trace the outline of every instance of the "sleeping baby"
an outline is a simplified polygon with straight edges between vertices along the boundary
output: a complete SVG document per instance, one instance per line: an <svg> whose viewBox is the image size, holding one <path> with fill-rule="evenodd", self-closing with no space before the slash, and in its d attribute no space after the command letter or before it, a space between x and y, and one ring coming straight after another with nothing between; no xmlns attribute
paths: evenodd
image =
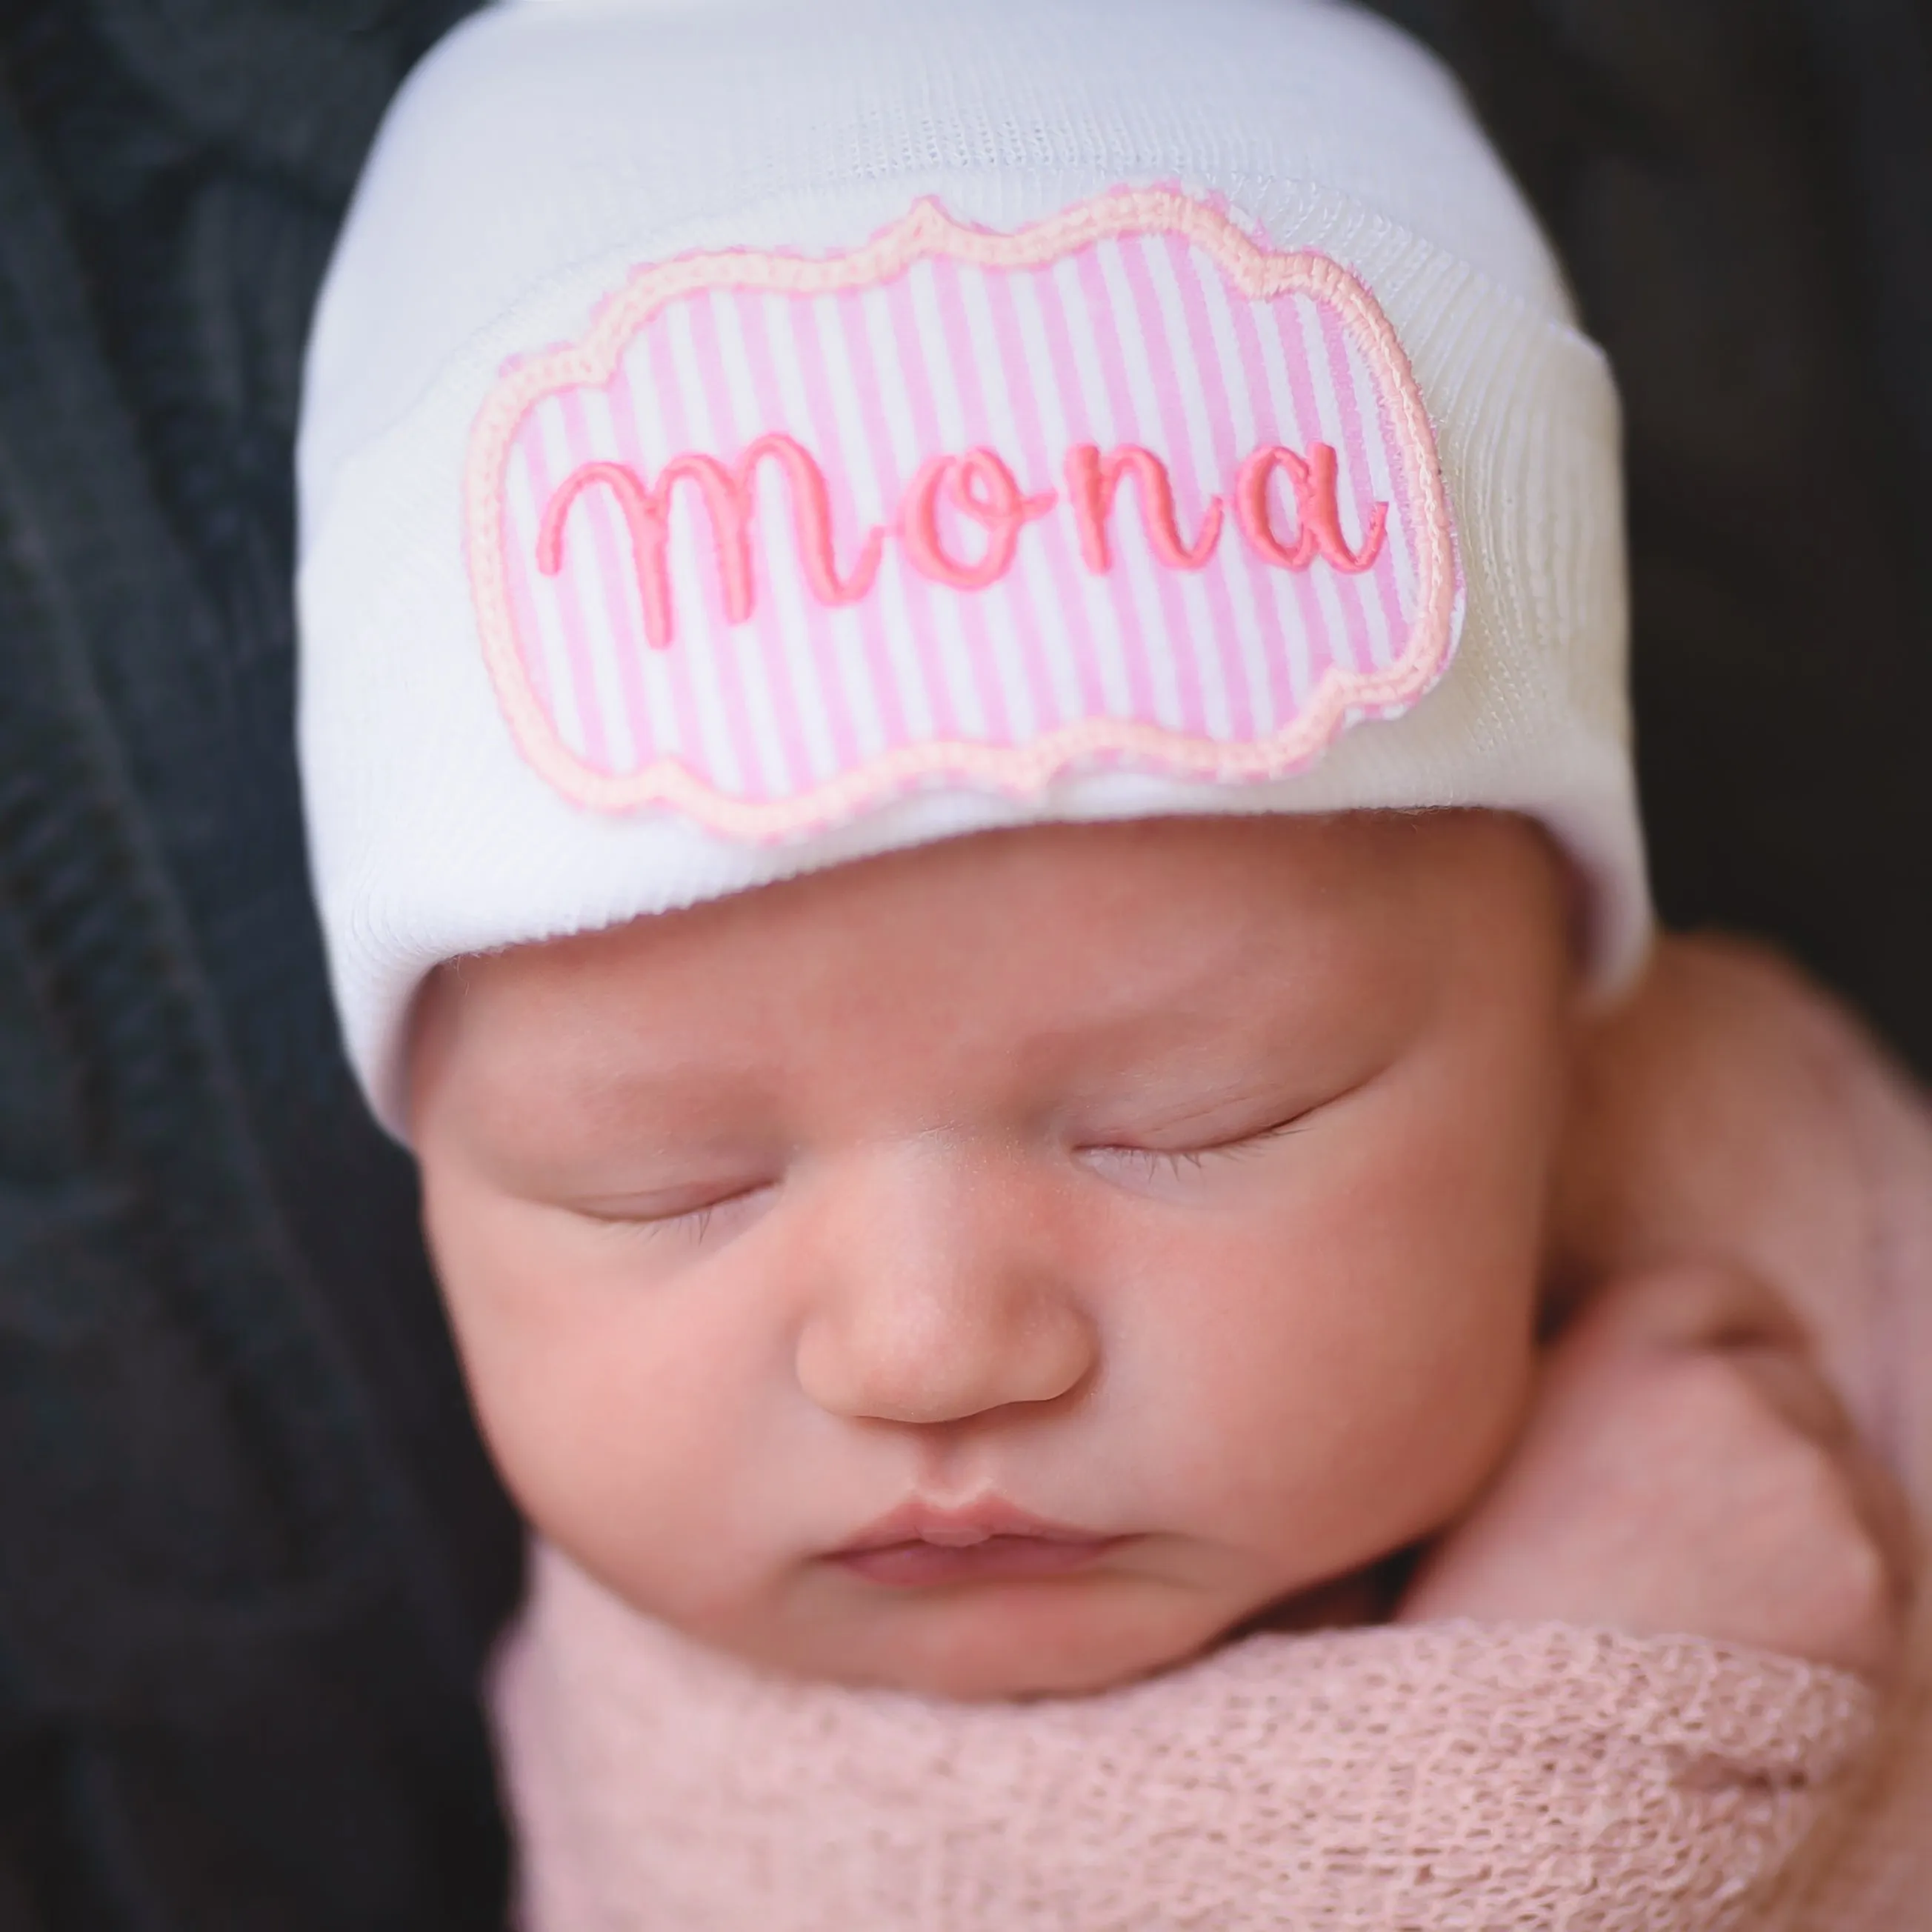
<svg viewBox="0 0 1932 1932"><path fill-rule="evenodd" d="M1653 944L1628 739L1616 399L1540 236L1450 82L1393 29L1321 0L520 0L485 12L430 56L385 127L330 275L311 353L302 436L302 754L318 893L349 1048L377 1113L420 1160L429 1238L483 1432L533 1532L531 1593L491 1686L528 1932L1203 1928L1906 1926L1915 1780L1914 1515L1932 1468L1908 1382L1932 1264L1932 1145L1916 1102L1850 1024L1775 965L1710 944Z"/></svg>

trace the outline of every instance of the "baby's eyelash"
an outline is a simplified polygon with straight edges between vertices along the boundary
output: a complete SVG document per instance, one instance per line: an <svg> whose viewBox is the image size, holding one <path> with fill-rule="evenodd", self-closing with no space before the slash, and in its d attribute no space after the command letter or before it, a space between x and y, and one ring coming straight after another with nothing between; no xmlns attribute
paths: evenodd
<svg viewBox="0 0 1932 1932"><path fill-rule="evenodd" d="M1310 1108L1282 1120L1256 1132L1207 1150L1236 1156L1253 1151L1270 1142L1305 1130L1310 1124Z"/></svg>
<svg viewBox="0 0 1932 1932"><path fill-rule="evenodd" d="M1188 1156L1162 1150L1125 1145L1096 1147L1090 1150L1094 1154L1109 1156L1150 1178L1164 1173L1178 1173L1184 1160L1198 1165L1198 1156Z"/></svg>
<svg viewBox="0 0 1932 1932"><path fill-rule="evenodd" d="M1138 1166L1150 1175L1157 1173L1178 1174L1184 1170L1198 1171L1216 1159L1238 1159L1255 1154L1267 1144L1304 1129L1307 1121L1306 1112L1292 1116L1256 1132L1205 1147L1169 1150L1119 1145L1103 1150Z"/></svg>
<svg viewBox="0 0 1932 1932"><path fill-rule="evenodd" d="M655 1240L674 1234L695 1241L702 1240L713 1222L718 1204L712 1204L673 1215L655 1217L640 1224L646 1238Z"/></svg>
<svg viewBox="0 0 1932 1932"><path fill-rule="evenodd" d="M584 1207L577 1210L593 1222L628 1236L639 1236L654 1240L670 1237L698 1243L710 1232L717 1215L754 1200L768 1190L764 1186L752 1186L737 1192L675 1211L656 1212L614 1208L602 1210Z"/></svg>
<svg viewBox="0 0 1932 1932"><path fill-rule="evenodd" d="M674 1214L658 1215L578 1210L582 1218L618 1237L638 1236L655 1240L671 1232L700 1238L716 1210L709 1206Z"/></svg>

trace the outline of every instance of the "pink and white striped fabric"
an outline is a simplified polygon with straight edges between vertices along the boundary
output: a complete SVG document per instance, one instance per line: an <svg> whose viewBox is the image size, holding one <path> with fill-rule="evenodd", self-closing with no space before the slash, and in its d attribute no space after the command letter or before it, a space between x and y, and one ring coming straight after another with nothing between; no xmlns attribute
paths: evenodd
<svg viewBox="0 0 1932 1932"><path fill-rule="evenodd" d="M1070 768L1113 764L1226 782L1276 778L1309 764L1351 722L1406 710L1443 672L1456 646L1463 603L1449 510L1428 418L1395 333L1364 286L1323 255L1270 251L1215 207L1172 190L1119 190L1011 236L958 225L929 200L862 250L826 258L732 250L641 268L597 313L584 340L509 364L476 421L465 482L469 570L485 654L501 706L522 754L570 799L602 812L668 803L728 836L761 840L817 830L920 783L959 782L1028 792Z"/></svg>

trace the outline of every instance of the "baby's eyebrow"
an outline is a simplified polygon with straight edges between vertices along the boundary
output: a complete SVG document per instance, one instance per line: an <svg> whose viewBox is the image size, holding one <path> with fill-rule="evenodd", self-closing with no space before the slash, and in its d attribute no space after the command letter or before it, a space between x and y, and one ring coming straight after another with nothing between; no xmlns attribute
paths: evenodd
<svg viewBox="0 0 1932 1932"><path fill-rule="evenodd" d="M663 1118L613 1118L597 1124L532 1120L524 1130L492 1141L482 1150L482 1164L514 1191L574 1201L625 1200L718 1178L751 1178L764 1172L781 1154L770 1138L751 1125L736 1132L721 1123L704 1124L694 1131Z"/></svg>
<svg viewBox="0 0 1932 1932"><path fill-rule="evenodd" d="M632 1041L612 1043L602 1052L550 1057L536 1066L514 1060L494 1070L487 1112L512 1140L575 1139L614 1132L640 1146L658 1141L669 1152L740 1133L748 1124L769 1116L772 1104L770 1070L735 1052L694 1052L681 1043L664 1047Z"/></svg>

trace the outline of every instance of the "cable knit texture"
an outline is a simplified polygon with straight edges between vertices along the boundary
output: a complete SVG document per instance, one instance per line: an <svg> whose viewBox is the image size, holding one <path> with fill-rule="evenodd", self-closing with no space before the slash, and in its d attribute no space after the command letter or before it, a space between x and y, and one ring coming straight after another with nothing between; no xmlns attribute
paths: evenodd
<svg viewBox="0 0 1932 1932"><path fill-rule="evenodd" d="M1856 1678L1784 1659L1689 1640L1644 1640L1558 1625L1441 1624L1250 1638L1160 1678L1083 1700L963 1706L774 1678L695 1646L626 1608L552 1549L538 1551L530 1610L500 1661L496 1708L521 1829L523 1932L1112 1932L1112 1928L1402 1928L1704 1932L1757 1924L1876 1730L1876 1700Z"/></svg>

